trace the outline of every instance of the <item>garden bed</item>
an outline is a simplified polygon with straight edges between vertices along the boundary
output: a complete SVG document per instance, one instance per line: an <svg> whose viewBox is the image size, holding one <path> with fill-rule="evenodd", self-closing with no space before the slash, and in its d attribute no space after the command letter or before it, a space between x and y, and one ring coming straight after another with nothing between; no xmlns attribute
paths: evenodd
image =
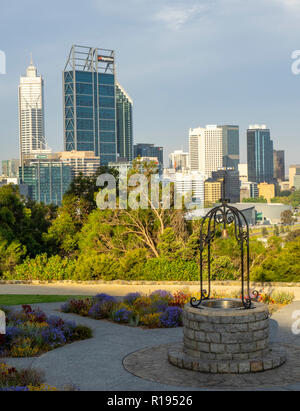
<svg viewBox="0 0 300 411"><path fill-rule="evenodd" d="M190 301L191 297L199 298L199 295L192 294L188 292L180 291L173 293L163 290L158 290L148 295L144 295L140 293L131 293L124 297L123 301L119 302L112 296L105 294L99 294L92 298L80 299L73 299L62 305L61 311L67 313L71 313L97 320L107 319L116 323L147 328L174 328L182 326L182 313L184 305ZM294 298L293 294L276 292L270 293L261 292L255 300L269 305L270 313L273 313L276 309L292 302ZM228 294L224 293L220 294L213 293L211 298L240 298L239 293Z"/></svg>
<svg viewBox="0 0 300 411"><path fill-rule="evenodd" d="M51 316L47 317L45 313L39 309L33 310L30 305L23 305L21 310L17 311L6 308L1 309L5 311L6 317L6 335L0 335L0 357L35 357L54 349L76 341L87 339L92 337L92 333L91 329L85 326L77 325L71 321L66 321L56 316Z"/></svg>
<svg viewBox="0 0 300 411"><path fill-rule="evenodd" d="M41 372L31 369L21 369L19 370L4 363L0 363L0 392L5 391L57 391L57 389L44 383L44 376Z"/></svg>

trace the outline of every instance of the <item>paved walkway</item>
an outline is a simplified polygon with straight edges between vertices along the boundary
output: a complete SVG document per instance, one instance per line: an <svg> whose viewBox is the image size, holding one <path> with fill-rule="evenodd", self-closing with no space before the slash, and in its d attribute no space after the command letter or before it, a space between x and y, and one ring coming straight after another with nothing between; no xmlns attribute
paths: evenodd
<svg viewBox="0 0 300 411"><path fill-rule="evenodd" d="M182 328L174 329L163 329L147 330L119 325L106 321L98 321L69 314L59 313L62 318L74 320L78 323L90 326L95 334L92 339L71 344L45 354L38 358L28 359L6 359L7 363L17 366L31 366L45 371L47 383L59 387L63 387L71 384L77 386L82 390L108 391L163 390L178 390L182 391L183 387L162 384L136 377L125 370L122 363L124 358L131 353L149 347L182 341ZM274 315L271 321L271 340L283 342L300 349L300 336L293 335L291 331L292 321L292 314L294 310L300 310L300 302L295 302ZM58 315L60 303L38 304L46 313ZM285 390L300 390L300 375L299 380L292 384L281 386ZM199 390L199 388L185 387L184 389ZM200 389L209 389L209 385ZM271 390L275 388L271 386L267 388Z"/></svg>
<svg viewBox="0 0 300 411"><path fill-rule="evenodd" d="M131 292L141 292L145 294L149 294L158 289L162 289L174 292L180 290L188 290L192 292L199 292L199 285L165 284L158 284L156 281L151 284L147 284L143 285L139 284L118 284L114 283L102 284L90 284L68 283L32 284L0 284L0 294L3 295L15 294L34 295L88 295L92 296L100 293L104 293L116 296L124 296ZM234 285L219 285L213 284L214 290L221 292L235 292L240 290L240 284ZM296 300L300 301L300 287L276 286L276 291L283 291L293 293ZM272 291L272 287L266 285L264 289L266 291ZM261 291L261 287L257 287L258 291Z"/></svg>

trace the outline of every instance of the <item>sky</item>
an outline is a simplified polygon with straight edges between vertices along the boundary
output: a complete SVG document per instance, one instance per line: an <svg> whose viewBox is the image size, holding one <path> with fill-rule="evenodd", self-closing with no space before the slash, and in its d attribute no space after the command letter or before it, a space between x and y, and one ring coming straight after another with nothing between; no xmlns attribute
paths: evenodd
<svg viewBox="0 0 300 411"><path fill-rule="evenodd" d="M50 2L31 0L21 1L1 0L0 27L0 48L6 55L6 75L0 74L0 160L18 156L18 102L17 89L20 75L24 74L32 53L34 62L45 81L45 110L46 140L53 150L63 150L62 91L62 71L72 44L116 50L118 80L134 101L134 143L147 142L165 146L165 164L168 153L176 149L188 149L188 129L209 124L238 124L240 128L241 161L246 163L246 130L249 124L265 124L270 128L275 148L286 150L287 165L300 162L300 76L292 73L292 53L300 48L300 0L84 0L54 0Z"/></svg>

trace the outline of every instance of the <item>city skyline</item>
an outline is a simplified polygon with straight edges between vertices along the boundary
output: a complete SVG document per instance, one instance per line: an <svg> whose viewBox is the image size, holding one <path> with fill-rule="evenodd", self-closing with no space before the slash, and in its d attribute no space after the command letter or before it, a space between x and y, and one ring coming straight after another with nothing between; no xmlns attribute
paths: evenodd
<svg viewBox="0 0 300 411"><path fill-rule="evenodd" d="M299 33L292 3L281 1L253 1L242 10L240 1L235 2L237 7L225 8L224 1L203 2L203 7L198 7L195 1L151 2L143 1L138 7L136 1L130 0L126 9L124 4L117 0L113 6L104 1L93 1L84 5L86 14L97 21L102 16L102 25L95 35L92 24L83 31L77 24L65 34L63 20L69 12L78 23L82 6L77 2L76 16L68 6L68 2L60 6L59 21L54 35L51 22L59 17L57 12L44 15L38 25L40 36L25 29L22 44L15 40L26 19L34 19L35 13L30 6L37 5L36 13L41 13L40 6L33 1L18 6L20 28L14 33L11 29L11 22L15 17L15 6L4 7L1 19L1 30L7 30L0 47L7 54L7 74L0 76L2 110L0 116L2 127L0 135L1 159L16 158L18 137L16 81L26 66L31 50L35 63L45 80L46 140L54 151L62 151L63 131L61 88L61 72L64 65L66 52L74 42L117 50L118 79L135 102L135 143L146 141L165 147L165 159L171 151L181 148L188 149L188 129L205 124L236 124L240 126L241 162L246 162L246 131L250 123L267 123L271 130L276 150L286 150L287 165L299 162L299 150L295 149L300 133L298 118L300 103L298 95L299 78L291 73L291 52L297 48L296 39ZM263 6L268 15L262 29L256 18L262 12L257 5ZM243 41L236 40L230 45L228 39L234 39L238 29ZM275 24L280 17L283 29L278 33ZM248 20L242 24L239 18L248 12ZM221 91L216 102L211 91ZM224 40L220 37L224 30L225 22L228 27ZM127 28L134 23L135 37ZM262 32L267 28L268 35L261 38ZM206 41L200 40L206 29ZM148 123L150 109L152 122ZM222 32L216 23L222 24ZM236 26L229 27L233 20ZM107 30L111 26L117 30Z"/></svg>

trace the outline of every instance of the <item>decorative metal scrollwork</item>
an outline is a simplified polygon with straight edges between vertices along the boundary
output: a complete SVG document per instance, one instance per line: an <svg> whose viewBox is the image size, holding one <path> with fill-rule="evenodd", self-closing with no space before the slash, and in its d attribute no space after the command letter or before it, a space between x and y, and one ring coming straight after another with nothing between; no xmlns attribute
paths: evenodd
<svg viewBox="0 0 300 411"><path fill-rule="evenodd" d="M249 234L249 227L246 218L242 212L235 207L229 205L227 200L222 200L221 205L215 207L207 213L207 214L202 220L199 240L200 262L200 299L193 297L190 302L191 306L197 308L201 308L202 301L210 299L211 291L211 246L219 230L218 226L223 224L223 232L227 232L227 226L234 224L234 228L235 238L240 247L240 259L241 281L241 298L244 309L250 309L252 306L252 302L250 294L250 263ZM208 286L207 290L203 288L204 255L202 254L207 247L207 278ZM253 294L256 299L258 298L258 292L254 291ZM207 228L204 227L207 222Z"/></svg>

